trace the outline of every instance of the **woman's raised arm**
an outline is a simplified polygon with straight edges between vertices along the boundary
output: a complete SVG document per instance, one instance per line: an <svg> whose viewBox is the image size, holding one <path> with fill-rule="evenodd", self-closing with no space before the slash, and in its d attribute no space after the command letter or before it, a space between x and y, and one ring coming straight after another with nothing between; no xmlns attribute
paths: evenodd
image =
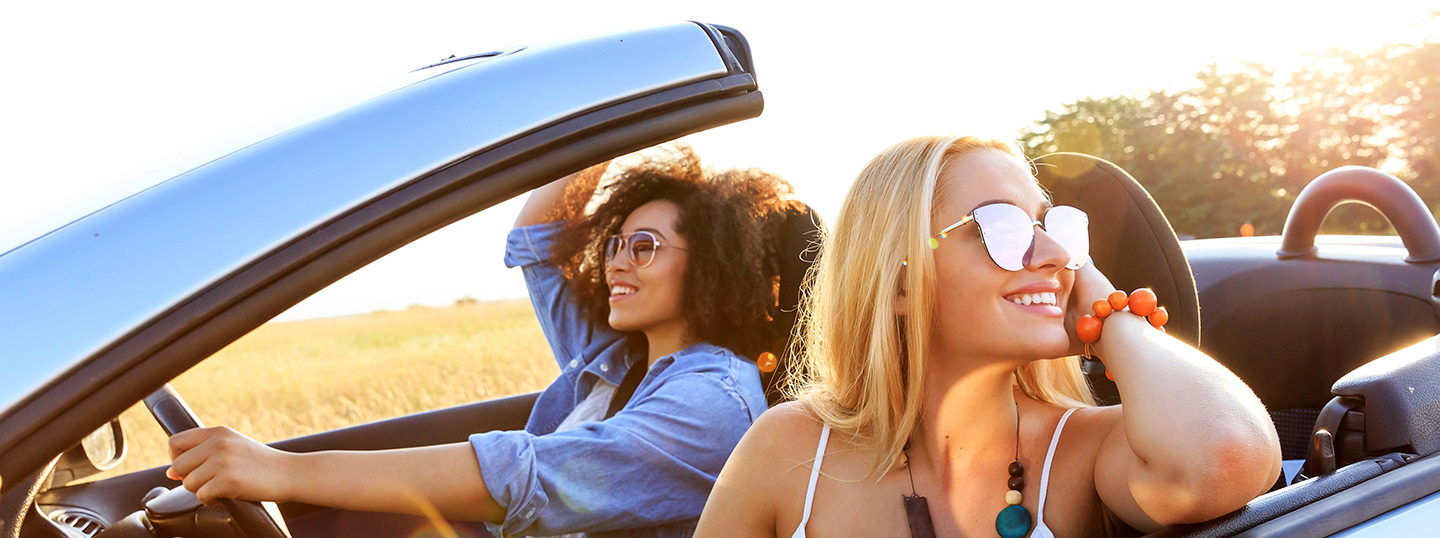
<svg viewBox="0 0 1440 538"><path fill-rule="evenodd" d="M1228 513L1264 492L1275 482L1281 467L1278 436L1262 403L1245 383L1219 363L1193 347L1151 327L1145 319L1127 312L1118 312L1107 317L1096 350L1114 377L1124 405L1105 411L1112 425L1097 454L1094 473L1098 494L1108 508L1132 526L1145 532L1161 525L1201 521ZM1073 299L1084 309L1114 289L1092 264L1077 271Z"/></svg>
<svg viewBox="0 0 1440 538"><path fill-rule="evenodd" d="M611 161L607 160L545 185L532 191L516 220L514 226L518 227L570 219L578 216L584 207L583 203L567 203L572 196L581 196L588 201Z"/></svg>
<svg viewBox="0 0 1440 538"><path fill-rule="evenodd" d="M720 473L707 501L695 535L699 537L719 536L732 537L775 537L791 529L781 529L782 513L799 509L804 503L805 486L813 464L813 456L819 439L821 424L797 402L779 404L763 414L745 434Z"/></svg>

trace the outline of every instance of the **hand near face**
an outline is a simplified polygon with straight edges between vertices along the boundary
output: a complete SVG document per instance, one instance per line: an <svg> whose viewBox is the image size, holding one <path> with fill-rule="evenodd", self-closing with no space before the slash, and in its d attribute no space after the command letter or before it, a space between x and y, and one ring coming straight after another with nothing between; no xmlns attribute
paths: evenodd
<svg viewBox="0 0 1440 538"><path fill-rule="evenodd" d="M201 502L208 505L225 498L231 498L255 501L287 501L288 479L295 474L287 471L285 467L293 455L267 446L226 427L192 429L172 436L169 441L172 464L166 473L169 478L182 481L185 488L195 494Z"/></svg>
<svg viewBox="0 0 1440 538"><path fill-rule="evenodd" d="M1087 314L1093 315L1092 303L1097 300L1106 298L1115 288L1108 278L1096 268L1092 260L1079 269L1075 271L1075 278L1067 305L1065 320L1066 328L1071 340L1070 354L1083 354L1084 344L1077 337L1075 331L1076 320Z"/></svg>

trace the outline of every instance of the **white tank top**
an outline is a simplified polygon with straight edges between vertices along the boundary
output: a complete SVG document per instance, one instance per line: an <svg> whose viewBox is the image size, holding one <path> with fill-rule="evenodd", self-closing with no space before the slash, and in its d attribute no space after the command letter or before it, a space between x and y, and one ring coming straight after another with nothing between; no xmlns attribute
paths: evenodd
<svg viewBox="0 0 1440 538"><path fill-rule="evenodd" d="M1035 524L1030 536L1032 538L1054 538L1054 534L1044 522L1043 515L1051 464L1064 426L1069 417L1076 409L1072 408L1065 412L1056 427L1043 465ZM814 494L831 427L827 424L823 426L807 489L802 518L798 527L792 535L792 538L806 538L805 529L810 517Z"/></svg>

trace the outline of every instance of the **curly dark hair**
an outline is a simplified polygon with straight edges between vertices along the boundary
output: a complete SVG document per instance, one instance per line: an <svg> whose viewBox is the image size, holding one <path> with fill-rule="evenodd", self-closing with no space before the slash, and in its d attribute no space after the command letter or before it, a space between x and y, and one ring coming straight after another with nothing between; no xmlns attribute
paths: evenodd
<svg viewBox="0 0 1440 538"><path fill-rule="evenodd" d="M682 307L691 337L730 349L753 360L762 351L781 352L767 348L789 328L773 322L778 313L777 292L782 225L787 214L805 207L793 197L793 187L781 177L755 169L707 172L691 147L678 144L661 157L647 157L619 172L615 180L595 190L599 173L571 184L560 210L562 218L573 215L552 247L552 256L560 267L582 309L592 323L608 326L609 294L601 251L606 237L618 233L627 217L638 207L655 200L668 200L680 208L675 228L688 242L689 260L685 268ZM583 214L593 195L601 201L592 213Z"/></svg>

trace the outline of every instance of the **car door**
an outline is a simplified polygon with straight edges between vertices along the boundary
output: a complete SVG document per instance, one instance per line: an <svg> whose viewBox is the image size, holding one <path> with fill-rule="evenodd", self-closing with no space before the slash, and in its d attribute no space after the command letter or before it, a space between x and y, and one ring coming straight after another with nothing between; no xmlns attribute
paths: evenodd
<svg viewBox="0 0 1440 538"><path fill-rule="evenodd" d="M1440 429L1434 424L1440 402L1440 302L1435 278L1440 267L1440 226L1422 197L1403 181L1375 169L1343 167L1317 177L1300 193L1286 220L1282 236L1208 239L1185 242L1185 255L1193 267L1204 319L1205 350L1251 385L1273 414L1288 469L1278 488L1230 514L1207 522L1174 526L1155 536L1390 536L1431 534L1440 488ZM1323 221L1338 204L1361 202L1377 210L1395 227L1398 237L1317 235Z"/></svg>
<svg viewBox="0 0 1440 538"><path fill-rule="evenodd" d="M52 460L119 413L206 357L322 288L387 253L448 224L590 164L702 130L760 115L763 105L744 37L733 29L696 23L683 23L573 42L523 47L448 60L413 73L402 84L355 107L256 142L120 201L0 255L0 352L7 375L0 380L0 474L5 508L28 506ZM434 411L277 443L288 450L389 448L465 440L469 432L523 427L534 394ZM111 521L137 508L146 490L157 485L175 486L156 468L89 484L46 491L42 503L92 508L94 515ZM292 516L316 512L311 507L284 507Z"/></svg>

